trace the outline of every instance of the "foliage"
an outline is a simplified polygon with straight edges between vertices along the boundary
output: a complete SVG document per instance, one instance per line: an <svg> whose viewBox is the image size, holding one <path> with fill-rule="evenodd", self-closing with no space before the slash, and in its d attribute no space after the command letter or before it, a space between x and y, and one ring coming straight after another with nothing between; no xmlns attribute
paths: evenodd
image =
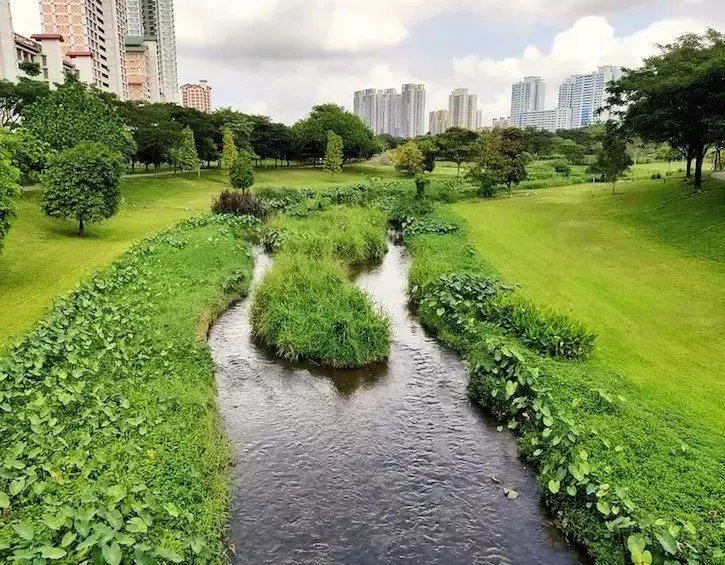
<svg viewBox="0 0 725 565"><path fill-rule="evenodd" d="M423 171L428 172L433 172L436 160L440 152L440 149L436 139L429 136L424 136L416 139L415 141L418 148L421 152L423 156Z"/></svg>
<svg viewBox="0 0 725 565"><path fill-rule="evenodd" d="M23 126L33 137L47 144L53 149L59 151L74 147L83 142L95 142L103 144L112 150L126 156L134 152L134 143L122 120L114 108L105 103L94 90L77 81L59 86L43 97L25 111Z"/></svg>
<svg viewBox="0 0 725 565"><path fill-rule="evenodd" d="M148 104L146 105L133 105L126 109L127 123L131 124L132 135L136 146L136 151L131 160L148 165L153 165L156 171L161 163L170 162L170 151L180 145L182 134L182 124L172 119L171 105L165 104Z"/></svg>
<svg viewBox="0 0 725 565"><path fill-rule="evenodd" d="M403 228L403 235L406 240L419 235L428 234L442 235L447 234L457 234L461 232L461 227L456 223L448 222L436 217L424 217L416 216L406 222Z"/></svg>
<svg viewBox="0 0 725 565"><path fill-rule="evenodd" d="M245 289L252 273L249 248L239 249L244 220L213 217L191 220L147 240L57 302L46 317L0 360L1 431L0 462L0 561L36 564L54 560L64 563L178 562L217 563L223 558L222 532L227 514L228 451L215 410L213 365L207 348L196 341L200 314L216 312Z"/></svg>
<svg viewBox="0 0 725 565"><path fill-rule="evenodd" d="M20 195L20 187L18 184L20 177L20 173L16 167L14 167L11 161L10 146L10 135L0 130L0 252L2 249L4 240L10 228L11 221L15 216L15 208L14 199Z"/></svg>
<svg viewBox="0 0 725 565"><path fill-rule="evenodd" d="M241 151L230 167L229 174L230 183L235 189L239 189L244 192L254 184L254 171L250 156L246 151Z"/></svg>
<svg viewBox="0 0 725 565"><path fill-rule="evenodd" d="M0 128L7 128L12 130L21 125L25 110L50 92L48 84L44 82L31 79L25 77L21 77L16 84L6 80L0 80Z"/></svg>
<svg viewBox="0 0 725 565"><path fill-rule="evenodd" d="M411 140L399 146L391 151L391 155L396 171L409 176L413 176L423 172L424 157L417 145L416 142Z"/></svg>
<svg viewBox="0 0 725 565"><path fill-rule="evenodd" d="M43 212L50 217L61 218L71 218L78 221L80 235L84 235L86 224L99 222L114 215L117 211L120 200L119 182L123 171L123 162L119 155L100 143L83 142L71 149L66 149L51 158L42 179L43 189L42 204Z"/></svg>
<svg viewBox="0 0 725 565"><path fill-rule="evenodd" d="M53 154L53 150L44 142L36 138L24 129L16 129L12 135L5 137L5 144L7 145L12 158L12 165L19 170L21 175L20 180L21 184L27 185L36 184L39 180L40 174L45 168L48 158Z"/></svg>
<svg viewBox="0 0 725 565"><path fill-rule="evenodd" d="M627 144L623 136L620 128L613 120L606 123L606 130L602 143L602 147L597 156L596 162L589 167L589 172L596 174L600 174L603 180L612 182L612 191L614 192L617 180L627 172L632 164L632 160L627 151Z"/></svg>
<svg viewBox="0 0 725 565"><path fill-rule="evenodd" d="M430 180L422 174L417 174L415 180L416 192L415 196L419 199L424 198L426 190L430 184Z"/></svg>
<svg viewBox="0 0 725 565"><path fill-rule="evenodd" d="M18 64L18 69L20 70L30 77L37 77L41 72L40 64L36 62L28 61L23 61Z"/></svg>
<svg viewBox="0 0 725 565"><path fill-rule="evenodd" d="M440 149L440 158L454 162L458 165L457 172L457 176L460 176L460 168L462 163L468 161L472 154L478 135L474 132L467 129L457 127L453 127L436 137L438 145Z"/></svg>
<svg viewBox="0 0 725 565"><path fill-rule="evenodd" d="M262 201L257 197L253 195L235 190L223 190L213 203L212 210L215 214L230 214L240 216L251 216L263 219L267 218L268 212Z"/></svg>
<svg viewBox="0 0 725 565"><path fill-rule="evenodd" d="M660 54L644 59L644 64L638 69L625 69L623 76L610 89L609 105L623 113L623 126L629 133L639 135L645 141L666 142L675 147L688 158L688 178L690 174L689 162L695 161L695 188L699 189L702 184L702 165L709 146L725 139L725 36L711 28L704 35L684 34L671 44L659 46Z"/></svg>
<svg viewBox="0 0 725 565"><path fill-rule="evenodd" d="M328 131L328 140L325 154L323 160L323 169L330 174L333 179L336 173L342 172L343 154L343 149L344 149L342 137L332 131Z"/></svg>
<svg viewBox="0 0 725 565"><path fill-rule="evenodd" d="M472 152L472 166L467 176L479 185L486 196L489 196L496 192L496 187L504 186L510 191L516 185L527 178L526 165L531 159L525 151L525 139L521 131L517 128L507 128L483 133L476 143Z"/></svg>
<svg viewBox="0 0 725 565"><path fill-rule="evenodd" d="M182 171L189 171L198 170L200 166L200 161L197 152L194 134L191 128L188 126L181 131L181 137L179 145L171 152L172 162L175 168Z"/></svg>
<svg viewBox="0 0 725 565"><path fill-rule="evenodd" d="M233 131L228 127L223 127L223 147L221 157L220 168L226 171L230 170L237 159L238 155L238 151L235 142Z"/></svg>
<svg viewBox="0 0 725 565"><path fill-rule="evenodd" d="M276 258L273 266L255 293L252 309L252 322L255 335L274 348L279 356L291 360L306 360L339 367L355 367L367 365L384 359L389 355L390 323L376 311L367 295L348 280L344 267L332 258L317 259L301 254L283 253Z"/></svg>
<svg viewBox="0 0 725 565"><path fill-rule="evenodd" d="M571 172L571 167L567 161L562 159L563 160L557 160L552 163L552 167L557 174L565 177L569 177Z"/></svg>

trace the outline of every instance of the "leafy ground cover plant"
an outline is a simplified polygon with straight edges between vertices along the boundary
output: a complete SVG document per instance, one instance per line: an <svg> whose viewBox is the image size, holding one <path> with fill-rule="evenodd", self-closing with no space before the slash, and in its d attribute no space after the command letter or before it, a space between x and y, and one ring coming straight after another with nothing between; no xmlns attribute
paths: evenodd
<svg viewBox="0 0 725 565"><path fill-rule="evenodd" d="M207 347L198 340L201 319L207 320L247 288L252 262L248 244L241 238L256 219L212 216L189 220L148 239L54 305L48 315L0 359L0 561L28 563L216 563L223 559L222 535L227 511L227 449L216 414L213 368Z"/></svg>

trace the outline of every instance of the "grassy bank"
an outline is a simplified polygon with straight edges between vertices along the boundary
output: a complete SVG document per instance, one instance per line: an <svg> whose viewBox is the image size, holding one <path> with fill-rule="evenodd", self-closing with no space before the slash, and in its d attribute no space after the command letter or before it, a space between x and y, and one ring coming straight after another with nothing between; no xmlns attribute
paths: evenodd
<svg viewBox="0 0 725 565"><path fill-rule="evenodd" d="M668 387L679 386L663 375L659 394L644 388L616 365L610 365L604 307L598 317L585 317L587 326L601 332L593 354L573 360L555 358L522 343L531 323L524 319L520 336L488 314L500 291L486 294L503 280L517 283L516 273L528 283L513 293L541 305L554 305L574 318L602 299L616 305L621 289L602 294L603 283L637 286L636 277L652 273L641 265L658 265L672 255L651 234L664 220L651 218L653 199L664 218L697 218L705 231L716 214L693 215L691 209L680 210L661 192L653 197L654 185L641 185L642 210L650 210L639 229L611 228L606 237L588 238L586 249L566 249L570 239L551 240L569 232L546 223L540 216L551 213L553 197L568 209L560 217L578 225L597 214L596 226L612 221L613 210L598 214L588 195L586 205L576 204L578 188L544 190L535 197L526 195L489 202L457 204L451 208L469 217L469 228L412 233L405 239L413 258L410 280L411 294L420 305L421 320L468 359L472 370L470 395L521 434L520 453L538 467L546 499L573 540L585 546L599 563L631 563L628 538L636 549L643 543L654 556L654 564L671 558L677 562L722 563L723 524L721 514L725 493L720 475L725 461L725 441L721 417L714 413L721 398L704 398L707 390L720 386L718 373L700 377L703 387L686 380L678 397L662 401ZM580 302L565 297L569 287L583 283L578 271L587 272L586 266L562 267L561 262L579 262L593 269L632 269L592 278ZM659 236L690 256L695 252L694 242L685 243L670 222ZM659 259L641 256L636 270L611 249L637 254L659 244ZM631 333L655 331L630 308ZM448 211L440 218L427 218L427 224L455 224L455 215ZM705 321L723 311L710 306L700 314ZM678 277L685 276L671 265L656 271ZM630 209L618 211L632 222L636 214ZM703 196L709 204L719 199L718 193ZM638 237L637 242L622 243L623 236ZM606 247L610 252L597 255L596 246ZM672 356L671 348L659 352L664 357ZM535 284L529 282L534 273L541 273ZM549 301L548 297L558 293L563 299ZM691 404L702 414L701 418L690 411ZM635 356L626 348L619 357ZM711 353L708 363L720 363ZM636 191L639 185L627 185L627 190ZM686 327L688 321L680 316L679 323ZM678 306L670 294L670 306ZM701 358L685 358L694 364ZM490 238L483 243L481 232Z"/></svg>
<svg viewBox="0 0 725 565"><path fill-rule="evenodd" d="M249 247L241 237L245 233L244 220L193 219L146 241L56 303L46 317L0 360L0 433L0 560L24 563L52 561L71 564L83 562L219 562L223 553L222 535L227 511L227 448L216 414L213 368L208 349L198 338L211 318L247 288L252 267Z"/></svg>
<svg viewBox="0 0 725 565"><path fill-rule="evenodd" d="M327 365L343 367L358 367L385 359L389 352L390 335L389 322L376 310L369 297L350 281L350 268L382 258L387 248L386 237L387 219L385 213L369 208L347 208L333 207L321 212L311 213L301 219L284 215L275 217L267 227L264 239L267 248L278 252L273 266L255 293L252 309L252 323L256 336L286 359L318 362Z"/></svg>

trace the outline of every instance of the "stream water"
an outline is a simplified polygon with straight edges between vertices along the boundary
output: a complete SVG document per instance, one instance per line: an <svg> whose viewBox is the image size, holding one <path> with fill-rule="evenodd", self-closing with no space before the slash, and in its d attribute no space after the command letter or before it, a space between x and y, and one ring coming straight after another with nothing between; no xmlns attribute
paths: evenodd
<svg viewBox="0 0 725 565"><path fill-rule="evenodd" d="M383 367L354 371L333 371L284 363L251 341L248 300L239 303L222 316L209 336L217 370L220 409L226 433L233 443L233 484L230 532L234 563L375 564L379 563L442 564L582 564L579 556L565 545L542 511L534 475L517 457L514 438L507 431L501 432L466 397L467 372L458 357L429 337L408 310L405 296L408 262L404 248L392 246L381 265L360 275L357 281L392 319L393 341L389 360ZM255 265L255 281L269 268L269 257L259 254ZM503 488L513 488L521 495L515 501L504 496Z"/></svg>

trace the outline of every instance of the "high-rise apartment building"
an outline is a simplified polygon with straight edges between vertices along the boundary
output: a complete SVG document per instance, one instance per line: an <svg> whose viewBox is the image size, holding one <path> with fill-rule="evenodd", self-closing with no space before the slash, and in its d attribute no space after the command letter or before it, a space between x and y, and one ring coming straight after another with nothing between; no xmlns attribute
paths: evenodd
<svg viewBox="0 0 725 565"><path fill-rule="evenodd" d="M528 127L555 132L561 129L571 129L571 110L568 108L560 108L530 112L526 112L520 115L518 125L524 128Z"/></svg>
<svg viewBox="0 0 725 565"><path fill-rule="evenodd" d="M401 95L394 89L377 90L377 125L376 134L387 134L396 137L400 137L400 99Z"/></svg>
<svg viewBox="0 0 725 565"><path fill-rule="evenodd" d="M366 89L354 92L354 112L370 130L377 134L379 133L377 121L378 119L378 91L375 89Z"/></svg>
<svg viewBox="0 0 725 565"><path fill-rule="evenodd" d="M137 101L161 102L156 42L149 40L143 40L139 37L126 37L126 67L129 99Z"/></svg>
<svg viewBox="0 0 725 565"><path fill-rule="evenodd" d="M514 124L518 124L523 113L544 110L545 102L545 83L541 77L533 76L525 77L523 81L516 83L512 86L511 107L511 111L510 115Z"/></svg>
<svg viewBox="0 0 725 565"><path fill-rule="evenodd" d="M473 130L477 130L478 97L469 93L467 88L460 88L452 91L449 97L448 117L449 127L458 127Z"/></svg>
<svg viewBox="0 0 725 565"><path fill-rule="evenodd" d="M126 11L125 0L39 0L40 4L42 29L44 34L60 34L64 40L62 48L64 55L70 58L79 57L89 59L93 84L102 90L115 93L124 101L128 96L128 89L125 67L125 41Z"/></svg>
<svg viewBox="0 0 725 565"><path fill-rule="evenodd" d="M413 138L424 134L426 130L425 118L426 100L425 86L422 84L404 84L401 91L400 136L406 138Z"/></svg>
<svg viewBox="0 0 725 565"><path fill-rule="evenodd" d="M448 110L438 110L429 112L429 126L428 130L431 135L437 135L445 132L448 128L449 114Z"/></svg>
<svg viewBox="0 0 725 565"><path fill-rule="evenodd" d="M204 112L208 113L212 111L211 96L211 87L206 80L200 80L198 84L186 84L181 87L181 94L182 106L195 109Z"/></svg>
<svg viewBox="0 0 725 565"><path fill-rule="evenodd" d="M179 94L178 75L173 0L125 0L127 16L127 36L131 38L143 38L148 48L156 48L156 56L149 56L149 60L155 60L157 68L159 95L160 100L170 102L179 102Z"/></svg>
<svg viewBox="0 0 725 565"><path fill-rule="evenodd" d="M607 85L621 77L621 68L616 66L602 66L594 73L583 75L576 75L569 77L559 88L559 106L571 109L571 128L580 128L588 125L605 121L612 117L610 111L598 112L606 103L607 93Z"/></svg>

